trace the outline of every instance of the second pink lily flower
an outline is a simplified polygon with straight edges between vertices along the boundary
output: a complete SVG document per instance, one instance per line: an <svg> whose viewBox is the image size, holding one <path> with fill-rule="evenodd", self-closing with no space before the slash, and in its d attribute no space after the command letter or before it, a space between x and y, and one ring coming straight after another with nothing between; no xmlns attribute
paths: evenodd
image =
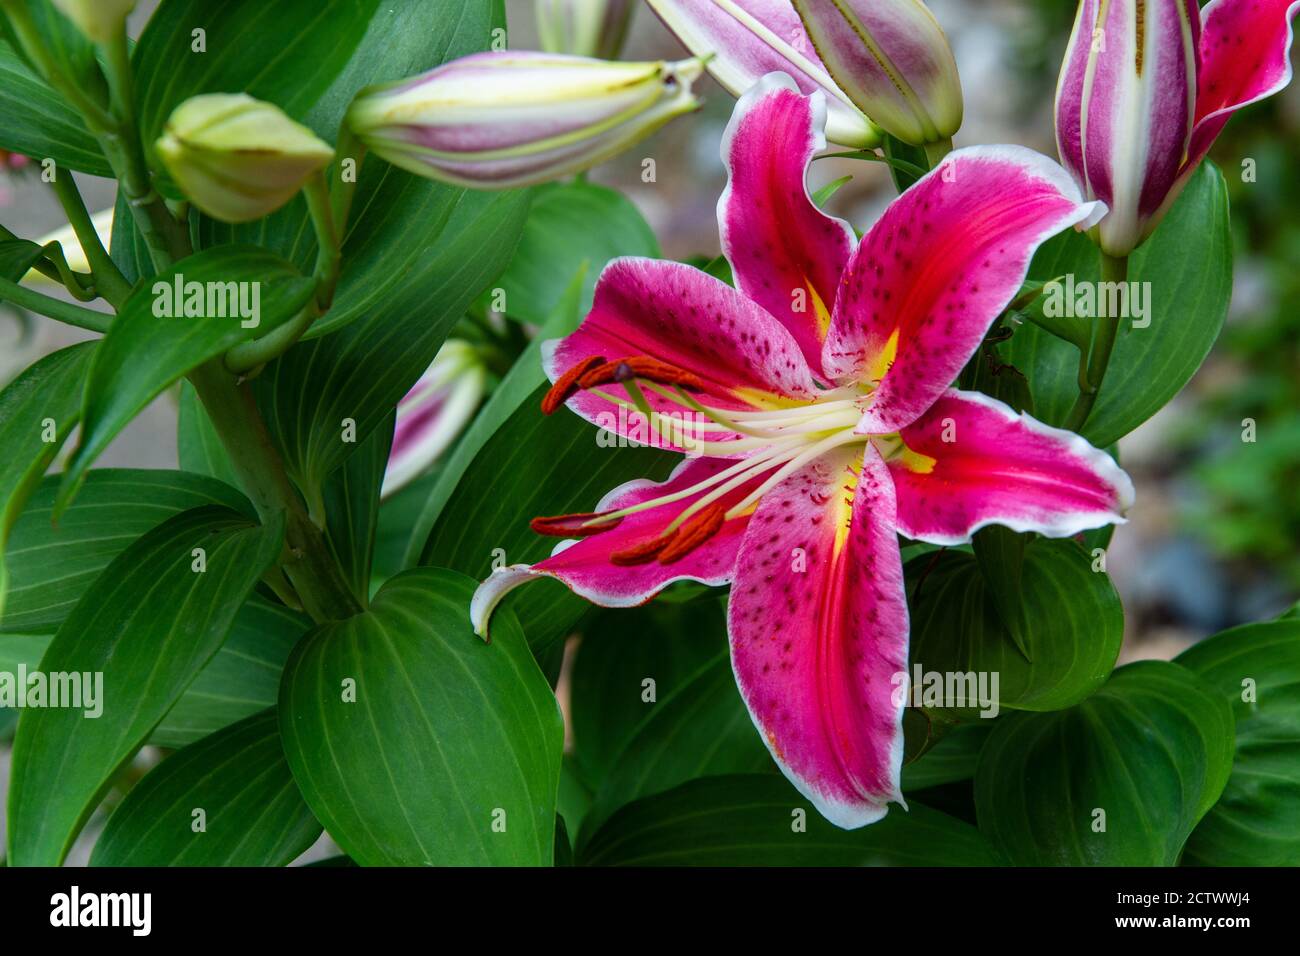
<svg viewBox="0 0 1300 956"><path fill-rule="evenodd" d="M906 679L909 624L898 535L948 546L992 522L1056 537L1121 520L1134 495L1131 482L1110 457L1073 434L1044 425L991 398L949 387L1022 283L1036 247L1060 231L1094 225L1105 206L1084 201L1066 173L1052 161L1019 146L957 150L897 200L859 243L849 225L818 210L804 182L810 159L825 146L823 94L802 95L789 76L771 73L740 98L722 146L730 180L718 207L721 237L738 289L684 264L646 259L616 259L602 274L591 311L574 335L548 345L545 367L554 384L542 410L552 412L562 402L594 423L644 433L646 408L661 442L690 454L665 482L636 481L612 490L592 513L535 519L534 529L567 538L544 562L501 569L481 585L470 612L481 635L493 608L511 588L539 576L554 577L598 605L621 607L643 603L675 580L730 586L729 631L733 670L754 723L781 769L824 816L841 827L859 827L884 817L889 801L900 801L903 700L896 681Z"/></svg>

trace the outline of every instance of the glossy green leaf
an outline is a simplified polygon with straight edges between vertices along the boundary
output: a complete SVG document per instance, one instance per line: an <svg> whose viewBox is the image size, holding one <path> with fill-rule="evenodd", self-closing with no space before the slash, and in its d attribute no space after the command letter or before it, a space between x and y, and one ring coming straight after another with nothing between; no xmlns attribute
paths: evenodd
<svg viewBox="0 0 1300 956"><path fill-rule="evenodd" d="M42 256L42 248L33 242L22 240L0 241L0 276L14 282L19 282Z"/></svg>
<svg viewBox="0 0 1300 956"><path fill-rule="evenodd" d="M363 605L369 597L372 564L377 527L381 488L393 438L394 420L391 415L389 420L369 436L326 482L323 493L327 541L354 593Z"/></svg>
<svg viewBox="0 0 1300 956"><path fill-rule="evenodd" d="M727 774L773 772L777 769L740 696L726 649L694 674L675 692L655 703L616 756L606 779L599 787L578 839L579 848L584 846L596 828L621 806L693 779Z"/></svg>
<svg viewBox="0 0 1300 956"><path fill-rule="evenodd" d="M174 748L186 746L276 703L282 668L298 639L309 629L310 621L302 615L254 595L236 614L224 643L148 737L151 745ZM20 664L30 672L37 669L53 635L19 634L0 634L0 670L15 674Z"/></svg>
<svg viewBox="0 0 1300 956"><path fill-rule="evenodd" d="M313 281L298 274L288 263L256 247L230 246L189 256L132 294L102 340L88 371L82 410L82 428L78 445L67 464L56 513L70 501L89 467L117 433L160 392L190 370L242 342L264 335L297 313L315 289ZM177 279L188 289L196 282L209 289L195 316L187 314L190 292L160 294L162 284L175 291ZM254 318L242 319L230 296L238 285L246 311L253 312L253 289L257 289L258 326L245 328ZM185 316L180 315L182 298L187 304ZM215 297L211 292L219 286L223 291Z"/></svg>
<svg viewBox="0 0 1300 956"><path fill-rule="evenodd" d="M989 866L1002 862L974 826L913 801L907 812L895 805L881 822L856 830L842 830L827 822L783 777L774 774L720 776L691 781L668 791L632 803L610 818L578 855L578 865L609 866Z"/></svg>
<svg viewBox="0 0 1300 956"><path fill-rule="evenodd" d="M55 524L52 514L60 477L52 475L41 481L12 530L4 557L10 576L9 593L0 622L0 631L53 634L103 569L137 538L176 514L207 505L218 505L237 510L248 508L246 501L235 489L207 477L180 471L133 469L106 469L91 471L82 493Z"/></svg>
<svg viewBox="0 0 1300 956"><path fill-rule="evenodd" d="M549 865L553 859L556 797L564 731L557 703L510 614L499 619L490 645L473 635L466 612L476 582L452 572L421 567L395 576L376 595L368 612L318 628L300 643L285 668L280 699L281 730L288 760L305 799L339 845L361 865Z"/></svg>
<svg viewBox="0 0 1300 956"><path fill-rule="evenodd" d="M1091 556L1071 540L1038 539L1026 546L1020 584L1020 603L1026 657L1007 631L974 555L949 551L917 557L907 563L912 627L910 660L914 699L918 694L926 710L939 715L972 716L988 708L976 703L957 708L954 701L928 696L939 691L937 680L928 684L915 680L916 667L931 675L974 673L989 693L996 674L998 707L1025 710L1053 710L1072 705L1102 686L1113 667L1123 639L1123 609L1106 573L1093 570Z"/></svg>
<svg viewBox="0 0 1300 956"><path fill-rule="evenodd" d="M590 309L594 287L603 268L612 259L624 256L660 257L658 242L636 207L618 191L592 184L579 182L544 186L536 191L516 252L498 285L505 295L504 311L507 316L540 325L545 324L565 295L571 277L583 270L585 275L578 308L582 315Z"/></svg>
<svg viewBox="0 0 1300 956"><path fill-rule="evenodd" d="M6 39L0 36L0 148L32 157L38 162L47 158L53 159L57 167L107 177L113 174L95 139L87 130L79 113L36 75Z"/></svg>
<svg viewBox="0 0 1300 956"><path fill-rule="evenodd" d="M82 95L104 108L108 104L107 85L97 63L94 46L51 0L6 0L7 5L17 8L26 8L24 13L39 40L39 44L57 74L67 77ZM18 40L10 20L16 11L10 9L0 21L0 28L9 44L32 71L32 75L38 75Z"/></svg>
<svg viewBox="0 0 1300 956"><path fill-rule="evenodd" d="M1102 689L1075 708L1044 714L1010 714L1000 720L982 750L974 784L979 827L1014 865L1049 865L1174 866L1192 829L1223 792L1233 759L1233 717L1229 704L1198 676L1177 664L1145 660L1117 670Z"/></svg>
<svg viewBox="0 0 1300 956"><path fill-rule="evenodd" d="M240 487L240 481L215 429L194 387L186 380L181 385L178 412L177 441L179 463L183 470L213 477L235 488Z"/></svg>
<svg viewBox="0 0 1300 956"><path fill-rule="evenodd" d="M377 7L379 0L315 0L309 3L268 3L263 0L227 0L215 5L207 0L166 0L154 14L139 39L132 58L135 72L137 110L143 140L150 151L175 107L197 94L241 92L275 104L295 119L303 119L350 60ZM316 132L331 143L337 130L337 122ZM202 28L203 50L196 50L195 28Z"/></svg>
<svg viewBox="0 0 1300 956"><path fill-rule="evenodd" d="M67 437L78 422L82 384L96 347L96 343L88 342L65 348L46 356L30 366L0 392L0 446L4 451L0 459L0 613L4 612L8 573L3 556L8 535L24 506Z"/></svg>
<svg viewBox="0 0 1300 956"><path fill-rule="evenodd" d="M584 781L594 786L603 781L619 754L642 722L669 702L701 668L726 656L726 624L720 601L703 599L679 605L656 601L638 608L602 610L587 620L573 665L569 711L576 761ZM653 690L653 701L645 699Z"/></svg>
<svg viewBox="0 0 1300 956"><path fill-rule="evenodd" d="M419 250L419 263L391 262L384 272L385 285L365 307L364 316L336 333L297 344L253 381L258 400L291 474L311 499L319 494L323 482L389 415L429 366L451 327L474 297L495 278L508 259L523 218L526 196L513 193L460 193L448 199L450 216L438 227L420 218L421 229L404 234L411 248ZM407 210L417 197L394 198L389 214ZM391 170L414 190L425 181ZM355 443L343 440L355 428ZM358 205L365 209L367 198L358 196Z"/></svg>
<svg viewBox="0 0 1300 956"><path fill-rule="evenodd" d="M285 866L314 843L322 829L301 797L283 754L275 709L267 709L201 740L166 758L131 789L123 803L113 812L91 855L91 866Z"/></svg>
<svg viewBox="0 0 1300 956"><path fill-rule="evenodd" d="M994 720L978 720L954 727L914 761L905 764L902 769L901 784L905 796L914 791L973 778L983 744L996 726Z"/></svg>
<svg viewBox="0 0 1300 956"><path fill-rule="evenodd" d="M87 708L24 709L15 739L8 811L9 858L14 865L58 865L111 777L133 755L223 643L236 614L260 576L280 553L284 526L262 527L225 508L204 507L176 515L135 542L117 557L84 595L55 636L40 663L44 674L102 674L101 714L91 720L82 715Z"/></svg>
<svg viewBox="0 0 1300 956"><path fill-rule="evenodd" d="M1300 864L1300 620L1292 618L1234 628L1198 643L1177 658L1176 662L1199 675L1233 708L1236 731L1236 750L1230 778L1221 798L1196 828L1187 844L1183 863L1195 865L1251 866L1292 866Z"/></svg>
<svg viewBox="0 0 1300 956"><path fill-rule="evenodd" d="M1130 259L1129 280L1146 284L1149 326L1135 329L1127 318L1122 324L1100 397L1081 434L1098 447L1108 446L1149 418L1181 390L1200 367L1222 328L1232 291L1232 251L1227 194L1222 174L1208 161L1196 173L1155 234ZM1003 349L1009 361L1028 376L1032 387L1036 417L1052 425L1062 425L1077 395L1078 349L1032 324L1020 327ZM1096 246L1084 236L1069 230L1045 244L1033 259L1029 279L1043 281L1072 274L1077 287L1100 280Z"/></svg>

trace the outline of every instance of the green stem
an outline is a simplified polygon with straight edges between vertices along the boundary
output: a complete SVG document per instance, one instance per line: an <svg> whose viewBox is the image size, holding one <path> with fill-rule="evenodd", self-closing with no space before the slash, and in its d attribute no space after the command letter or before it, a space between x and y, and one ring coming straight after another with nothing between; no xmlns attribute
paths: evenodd
<svg viewBox="0 0 1300 956"><path fill-rule="evenodd" d="M365 155L365 145L355 135L349 126L345 117L338 134L335 155L335 161L331 167L334 175L338 177L330 192L332 218L339 237L340 245L346 236L346 227ZM343 161L351 158L354 162L351 180L343 180L342 175Z"/></svg>
<svg viewBox="0 0 1300 956"><path fill-rule="evenodd" d="M924 144L924 150L928 164L931 170L938 166L941 161L952 151L953 147L952 139L948 138L938 142Z"/></svg>
<svg viewBox="0 0 1300 956"><path fill-rule="evenodd" d="M104 108L89 97L74 80L64 76L50 55L25 3L16 2L2 4L14 34L27 58L34 64L41 76L83 114L93 133L111 124L111 118Z"/></svg>
<svg viewBox="0 0 1300 956"><path fill-rule="evenodd" d="M111 316L80 307L39 293L6 279L0 277L0 301L7 301L19 307L76 327L104 334L108 329Z"/></svg>
<svg viewBox="0 0 1300 956"><path fill-rule="evenodd" d="M41 248L45 262L53 266L57 279L74 298L81 302L89 302L99 297L91 276L74 272L69 265L63 252L62 247L59 242L50 242Z"/></svg>
<svg viewBox="0 0 1300 956"><path fill-rule="evenodd" d="M316 173L303 187L318 246L314 274L317 284L314 297L293 319L258 339L236 346L227 352L224 360L227 370L236 373L248 372L282 354L290 348L331 305L338 278L341 259L340 229L334 216L330 195L322 173Z"/></svg>
<svg viewBox="0 0 1300 956"><path fill-rule="evenodd" d="M1085 424L1097 401L1118 334L1121 317L1117 315L1099 318L1094 325L1086 372L1086 387L1082 388L1063 427L1070 431L1079 431ZM1127 282L1128 266L1128 257L1113 257L1101 252L1101 282Z"/></svg>
<svg viewBox="0 0 1300 956"><path fill-rule="evenodd" d="M318 623L350 617L362 610L328 548L321 530L311 521L298 494L289 479L274 444L257 409L248 383L241 384L215 360L198 367L189 376L230 458L243 487L263 520L282 512L286 515L285 548L281 565L308 614Z"/></svg>
<svg viewBox="0 0 1300 956"><path fill-rule="evenodd" d="M131 285L112 260L100 239L70 171L56 171L51 185L63 208L91 268L96 291L116 310L120 310L131 292Z"/></svg>

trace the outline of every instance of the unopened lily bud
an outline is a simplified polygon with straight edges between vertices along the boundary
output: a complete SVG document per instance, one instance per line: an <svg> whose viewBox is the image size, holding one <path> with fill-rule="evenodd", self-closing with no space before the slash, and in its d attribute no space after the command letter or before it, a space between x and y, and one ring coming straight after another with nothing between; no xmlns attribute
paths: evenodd
<svg viewBox="0 0 1300 956"><path fill-rule="evenodd" d="M881 145L881 131L836 84L819 57L789 0L646 0L650 7L683 45L698 57L706 57L709 74L733 96L740 97L769 72L787 73L805 95L821 89L827 100L826 138L829 142L854 149L871 148Z"/></svg>
<svg viewBox="0 0 1300 956"><path fill-rule="evenodd" d="M288 202L310 177L330 162L334 150L307 128L295 122L274 105L240 94L203 94L184 101L170 116L163 135L157 140L156 149L171 176L197 207L213 218L233 223L250 221L269 214Z"/></svg>
<svg viewBox="0 0 1300 956"><path fill-rule="evenodd" d="M1097 237L1104 252L1115 257L1128 255L1154 227L1153 219L1178 178L1194 123L1197 86L1197 35L1200 31L1199 12L1189 0L1117 0L1103 4L1081 2L1057 89L1056 110L1057 141L1062 162L1089 198L1103 200L1110 210L1098 228Z"/></svg>
<svg viewBox="0 0 1300 956"><path fill-rule="evenodd" d="M535 8L541 47L547 52L610 59L617 58L625 40L633 8L632 0L535 0Z"/></svg>
<svg viewBox="0 0 1300 956"><path fill-rule="evenodd" d="M134 8L136 0L53 0L53 4L91 41L97 43L107 43L124 29L126 17Z"/></svg>
<svg viewBox="0 0 1300 956"><path fill-rule="evenodd" d="M450 339L445 342L420 380L398 404L394 436L382 486L382 497L387 497L408 484L431 467L449 447L472 417L484 393L487 379L487 369L478 351L467 341Z"/></svg>
<svg viewBox="0 0 1300 956"><path fill-rule="evenodd" d="M699 107L690 87L702 70L699 61L622 63L555 54L511 51L479 53L459 59L420 76L363 92L349 109L348 124L367 147L385 160L419 175L479 189L495 189L536 184L591 168L640 141L674 117Z"/></svg>
<svg viewBox="0 0 1300 956"><path fill-rule="evenodd" d="M919 146L950 140L962 123L963 101L957 67L948 40L930 10L919 0L794 0L794 5L816 49L830 74L858 108L900 141Z"/></svg>

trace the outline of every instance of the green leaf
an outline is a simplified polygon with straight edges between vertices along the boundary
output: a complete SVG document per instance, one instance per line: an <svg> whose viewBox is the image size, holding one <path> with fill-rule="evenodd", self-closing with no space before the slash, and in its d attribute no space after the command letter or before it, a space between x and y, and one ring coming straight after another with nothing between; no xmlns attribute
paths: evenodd
<svg viewBox="0 0 1300 956"><path fill-rule="evenodd" d="M151 152L173 110L190 97L204 93L240 92L274 104L296 119L303 119L351 59L377 7L377 0L315 0L309 3L272 4L259 0L227 0L215 5L208 0L166 0L154 14L139 39L132 58L136 77L137 112L145 149ZM315 131L332 143L338 123ZM195 50L194 29L203 29L204 50Z"/></svg>
<svg viewBox="0 0 1300 956"><path fill-rule="evenodd" d="M208 505L220 505L236 510L247 509L246 499L235 489L206 477L179 471L120 469L92 470L81 495L55 525L52 517L59 476L46 477L32 495L23 514L14 525L5 553L5 562L10 574L9 594L0 623L3 632L53 634L103 569L137 538L180 512Z"/></svg>
<svg viewBox="0 0 1300 956"><path fill-rule="evenodd" d="M194 388L187 380L181 383L178 413L177 439L179 464L183 470L212 477L236 488L240 487L240 481L215 429Z"/></svg>
<svg viewBox="0 0 1300 956"><path fill-rule="evenodd" d="M68 77L81 94L101 106L105 106L108 100L106 83L96 61L95 48L73 23L58 10L50 0L6 0L14 7L26 7L25 13L39 39L40 46L58 74ZM34 67L19 43L11 22L13 11L7 11L0 23L7 41L29 67ZM33 68L32 75L38 75Z"/></svg>
<svg viewBox="0 0 1300 956"><path fill-rule="evenodd" d="M302 614L254 595L236 614L225 642L150 735L149 742L153 745L172 748L185 746L277 703L282 668L293 648L311 626L310 620Z"/></svg>
<svg viewBox="0 0 1300 956"><path fill-rule="evenodd" d="M988 677L985 689L992 691L991 679L996 675L998 707L1038 711L1055 710L1081 701L1103 684L1113 668L1123 639L1123 609L1106 573L1092 571L1092 558L1073 541L1038 539L1026 546L1019 590L1026 658L1008 632L974 555L948 551L918 556L907 563L912 627L910 662L913 674L918 666L926 675L966 674ZM923 683L913 680L913 690L929 713L951 717L972 716L982 709L978 704L956 709L948 698L936 699L937 682Z"/></svg>
<svg viewBox="0 0 1300 956"><path fill-rule="evenodd" d="M655 449L607 447L614 439L565 409L546 417L538 409L547 386L539 386L477 452L441 508L426 543L420 563L449 567L481 580L493 571L494 549L501 549L508 563L533 563L550 555L555 541L531 532L529 517L590 511L607 492L628 481L641 478L663 480L681 455ZM539 580L509 596L502 606L514 608L535 651L563 637L590 605L554 580ZM444 480L452 473L450 462Z"/></svg>
<svg viewBox="0 0 1300 956"><path fill-rule="evenodd" d="M264 335L297 313L313 292L314 281L299 275L286 261L254 247L228 246L187 257L159 276L156 282L136 290L111 325L95 353L86 381L79 444L67 463L56 514L71 500L89 467L117 433L160 392L190 370L242 342ZM194 283L212 284L198 315L178 314L191 293L158 295L164 283L172 291L179 279L187 289ZM259 326L247 329L229 295L235 283L251 298L253 289L258 289ZM155 308L170 307L171 315L157 316ZM220 300L211 294L219 286L224 290ZM252 301L245 299L243 304L253 313Z"/></svg>
<svg viewBox="0 0 1300 956"><path fill-rule="evenodd" d="M914 802L907 811L895 806L881 822L856 830L841 830L828 822L780 775L731 775L696 780L626 806L606 822L579 854L579 865L602 866L989 866L1002 862L974 826Z"/></svg>
<svg viewBox="0 0 1300 956"><path fill-rule="evenodd" d="M63 623L41 661L42 673L102 674L101 714L92 720L83 716L84 708L30 708L23 711L15 738L8 812L9 858L14 865L58 865L115 772L128 761L223 643L237 611L257 581L280 552L284 526L262 527L225 508L203 507L177 515L136 541L109 565ZM195 573L195 548L202 548L206 570Z"/></svg>
<svg viewBox="0 0 1300 956"><path fill-rule="evenodd" d="M610 188L576 181L568 184L553 184L537 189L515 255L498 283L505 295L505 315L543 326L563 299L572 276L586 270L579 303L580 315L590 310L594 287L603 268L612 259L623 256L660 257L657 239L635 206L624 196Z"/></svg>
<svg viewBox="0 0 1300 956"><path fill-rule="evenodd" d="M78 171L104 177L112 177L113 173L96 140L87 130L79 113L35 74L7 40L0 36L0 148L32 157L38 162L46 158L53 159L58 168Z"/></svg>
<svg viewBox="0 0 1300 956"><path fill-rule="evenodd" d="M300 643L285 668L280 699L281 732L287 757L306 800L340 846L361 865L549 865L553 859L556 797L564 729L556 701L509 613L495 623L491 645L474 636L466 613L476 582L450 571L420 568L393 577L376 595L368 612L318 628Z"/></svg>
<svg viewBox="0 0 1300 956"><path fill-rule="evenodd" d="M1232 291L1232 245L1226 188L1218 168L1206 161L1196 173L1155 234L1130 259L1129 280L1148 284L1149 327L1135 329L1127 318L1123 321L1098 402L1081 433L1097 447L1106 447L1148 419L1182 389L1200 367L1222 328ZM1077 395L1079 349L1032 325L1023 325L1003 348L1008 360L1028 376L1034 394L1035 416L1052 425L1062 425ZM1042 246L1032 264L1028 279L1042 281L1073 274L1075 285L1100 281L1097 246L1081 234L1069 230Z"/></svg>
<svg viewBox="0 0 1300 956"><path fill-rule="evenodd" d="M730 774L775 771L775 766L740 696L726 649L689 678L677 691L654 704L615 759L606 779L597 792L577 840L580 851L595 830L619 807L693 779Z"/></svg>
<svg viewBox="0 0 1300 956"><path fill-rule="evenodd" d="M0 458L0 614L4 613L8 573L3 557L10 530L59 449L78 421L82 382L96 346L92 341L63 349L46 356L29 367L0 392L0 446L5 452Z"/></svg>
<svg viewBox="0 0 1300 956"><path fill-rule="evenodd" d="M418 217L397 230L418 256L418 262L393 261L377 275L372 298L362 307L363 317L331 335L298 344L266 369L253 383L258 402L284 455L286 466L310 501L320 496L323 481L373 432L383 424L396 405L428 368L450 329L476 295L496 277L507 261L523 219L527 196L517 193L459 193L447 199L449 217L437 224ZM428 184L398 170L386 173L407 186L412 195L358 196L358 208L373 208L380 202L390 216L416 215L423 208L416 193ZM354 423L356 443L342 440L348 423Z"/></svg>
<svg viewBox="0 0 1300 956"><path fill-rule="evenodd" d="M1236 730L1236 749L1231 775L1222 796L1193 832L1185 850L1184 863L1200 865L1245 866L1293 866L1300 862L1300 620L1292 618L1234 628L1207 639L1181 654L1175 661L1200 676L1233 708Z"/></svg>
<svg viewBox="0 0 1300 956"><path fill-rule="evenodd" d="M665 706L703 666L726 656L725 620L719 601L704 599L679 605L656 601L638 608L603 610L588 619L573 663L569 713L577 765L584 781L593 787L601 783L635 731L649 715ZM645 680L653 680L654 701L646 701Z"/></svg>
<svg viewBox="0 0 1300 956"><path fill-rule="evenodd" d="M303 800L291 774L281 746L276 712L272 707L205 738L168 757L135 785L111 816L89 859L92 866L285 866L316 842L322 829ZM203 812L203 827L196 831L194 813Z"/></svg>
<svg viewBox="0 0 1300 956"><path fill-rule="evenodd" d="M975 780L975 799L980 830L1016 865L1174 866L1191 830L1222 793L1233 761L1233 719L1230 706L1200 678L1177 664L1145 660L1117 670L1101 690L1074 708L1046 714L1014 714L1001 719L982 750Z"/></svg>
<svg viewBox="0 0 1300 956"><path fill-rule="evenodd" d="M914 761L903 765L901 783L905 796L916 790L971 779L975 774L980 753L984 743L997 724L992 720L981 720L954 727Z"/></svg>
<svg viewBox="0 0 1300 956"><path fill-rule="evenodd" d="M282 668L292 649L311 624L306 617L255 595L237 612L225 642L148 737L151 745L172 748L185 746L276 703ZM52 635L0 634L0 670L16 674L20 665L33 672L53 639Z"/></svg>
<svg viewBox="0 0 1300 956"><path fill-rule="evenodd" d="M394 433L394 417L390 415L389 421L372 433L326 482L323 494L325 510L327 541L354 593L363 606L368 600L377 527L381 488Z"/></svg>
<svg viewBox="0 0 1300 956"><path fill-rule="evenodd" d="M14 282L19 282L43 255L42 248L33 242L22 240L10 240L0 242L0 276Z"/></svg>

